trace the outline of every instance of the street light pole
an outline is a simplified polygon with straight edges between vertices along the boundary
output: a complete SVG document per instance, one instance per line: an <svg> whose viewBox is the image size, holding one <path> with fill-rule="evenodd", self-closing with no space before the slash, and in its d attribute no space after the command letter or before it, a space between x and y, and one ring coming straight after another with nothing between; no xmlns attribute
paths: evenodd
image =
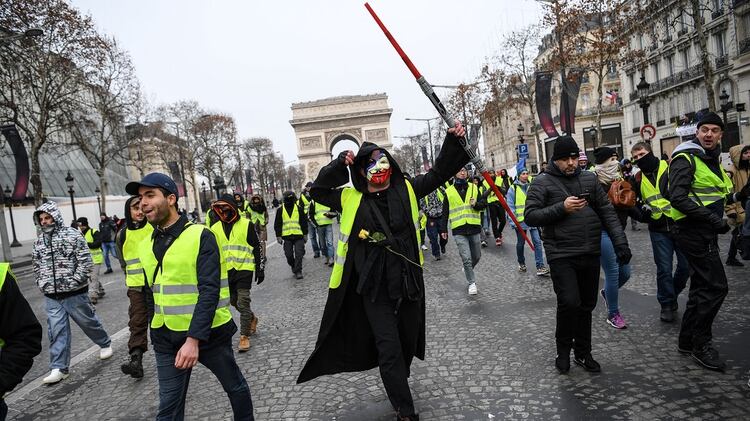
<svg viewBox="0 0 750 421"><path fill-rule="evenodd" d="M428 135L430 150L430 162L431 168L434 164L434 151L431 133L431 120L436 120L442 118L438 116L433 118L405 118L405 120L412 121L423 121L427 122L428 131Z"/></svg>
<svg viewBox="0 0 750 421"><path fill-rule="evenodd" d="M649 124L648 107L649 109L650 103L648 99L650 84L645 80L645 76L642 72L641 78L636 88L638 93L640 106L643 111L643 115L644 125Z"/></svg>
<svg viewBox="0 0 750 421"><path fill-rule="evenodd" d="M13 200L11 196L11 190L7 185L3 193L5 193L4 198L7 202L8 207L10 216L11 224L13 239L10 247L21 247L22 245L17 239L15 227L13 214L12 210Z"/></svg>
<svg viewBox="0 0 750 421"><path fill-rule="evenodd" d="M72 211L74 220L77 220L77 218L74 199L74 194L75 192L73 187L74 185L74 178L71 174L69 170L65 179L66 183L68 187L68 192L70 196L71 202Z"/></svg>
<svg viewBox="0 0 750 421"><path fill-rule="evenodd" d="M101 200L100 195L101 191L97 185L95 191L97 198L98 209L100 214L102 213L101 202Z"/></svg>

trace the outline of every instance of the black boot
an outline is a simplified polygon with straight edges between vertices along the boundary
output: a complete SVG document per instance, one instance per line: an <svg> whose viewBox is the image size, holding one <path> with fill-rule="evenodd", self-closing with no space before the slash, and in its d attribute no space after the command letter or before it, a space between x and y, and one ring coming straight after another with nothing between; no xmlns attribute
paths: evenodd
<svg viewBox="0 0 750 421"><path fill-rule="evenodd" d="M129 375L134 378L142 378L144 374L143 371L142 361L142 357L143 351L139 349L136 349L131 352L129 362L121 365L121 369L123 373Z"/></svg>

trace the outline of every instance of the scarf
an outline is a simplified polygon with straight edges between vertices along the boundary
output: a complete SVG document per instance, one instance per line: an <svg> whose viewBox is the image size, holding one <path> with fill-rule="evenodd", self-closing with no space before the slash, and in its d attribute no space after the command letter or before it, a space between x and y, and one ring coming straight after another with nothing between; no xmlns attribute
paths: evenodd
<svg viewBox="0 0 750 421"><path fill-rule="evenodd" d="M611 160L606 162L595 167L595 172L597 175L598 179L601 184L610 185L614 181L622 178L620 170L619 163L615 160Z"/></svg>

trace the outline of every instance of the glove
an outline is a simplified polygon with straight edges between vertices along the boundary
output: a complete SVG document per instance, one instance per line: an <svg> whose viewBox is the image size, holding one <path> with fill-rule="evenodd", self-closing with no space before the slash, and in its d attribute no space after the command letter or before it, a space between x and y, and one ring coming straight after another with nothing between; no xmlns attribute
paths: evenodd
<svg viewBox="0 0 750 421"><path fill-rule="evenodd" d="M715 232L718 234L724 234L730 231L731 229L727 221L722 219L720 225L714 227Z"/></svg>
<svg viewBox="0 0 750 421"><path fill-rule="evenodd" d="M615 252L617 260L620 265L625 265L629 263L632 257L631 251L627 245L619 246L615 247Z"/></svg>
<svg viewBox="0 0 750 421"><path fill-rule="evenodd" d="M283 245L283 239L281 237L277 237L277 241L279 245Z"/></svg>
<svg viewBox="0 0 750 421"><path fill-rule="evenodd" d="M261 284L264 280L265 276L264 274L264 270L257 270L255 273L255 277L256 283L257 285Z"/></svg>
<svg viewBox="0 0 750 421"><path fill-rule="evenodd" d="M651 219L652 213L653 213L649 206L644 206L641 208L642 218L642 219L647 220Z"/></svg>
<svg viewBox="0 0 750 421"><path fill-rule="evenodd" d="M744 205L750 196L750 182L749 182L739 191L741 192L736 193L736 200Z"/></svg>

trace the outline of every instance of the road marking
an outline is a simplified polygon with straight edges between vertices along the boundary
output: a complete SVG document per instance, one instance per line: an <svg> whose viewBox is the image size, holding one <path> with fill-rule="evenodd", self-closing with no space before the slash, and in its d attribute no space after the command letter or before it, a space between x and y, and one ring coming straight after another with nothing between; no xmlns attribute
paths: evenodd
<svg viewBox="0 0 750 421"><path fill-rule="evenodd" d="M31 381L20 389L7 395L5 399L8 404L13 403L23 398L31 392L43 385L42 380L50 373L46 373ZM83 361L90 356L98 352L100 348L98 345L94 345L72 358L69 369L71 369L76 365ZM129 328L126 327L110 336L111 342L111 346L115 350L114 343L125 337L129 332ZM109 359L110 360L114 359L114 355Z"/></svg>

